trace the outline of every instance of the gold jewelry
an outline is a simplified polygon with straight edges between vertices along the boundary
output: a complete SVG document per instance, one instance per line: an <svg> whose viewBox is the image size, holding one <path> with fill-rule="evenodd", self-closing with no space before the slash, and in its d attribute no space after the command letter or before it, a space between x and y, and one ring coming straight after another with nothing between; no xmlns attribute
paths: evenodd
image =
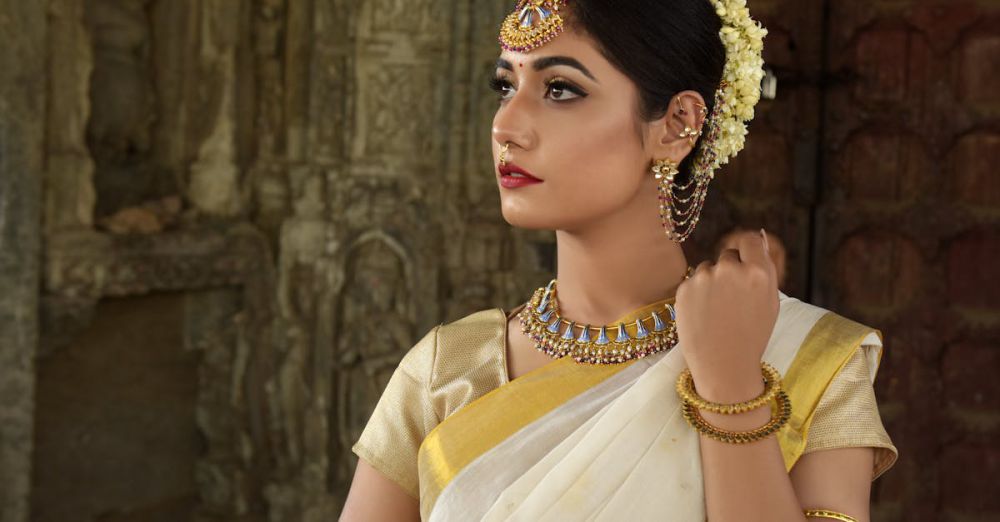
<svg viewBox="0 0 1000 522"><path fill-rule="evenodd" d="M666 303L661 310L654 310L646 318L637 318L634 322L636 332L633 338L628 334L625 323L596 327L577 323L560 317L556 288L556 279L552 279L546 287L537 288L530 300L518 314L521 331L531 338L536 349L554 358L561 358L570 354L577 363L600 364L619 364L673 348L677 341L676 328L676 312L672 304ZM617 328L617 336L613 340L608 337L608 330ZM591 340L591 331L597 331L597 340ZM690 267L685 279L689 277L693 271ZM660 317L660 313L670 317L666 320ZM651 322L652 330L645 326ZM562 330L563 323L569 326ZM581 332L576 335L575 328Z"/></svg>
<svg viewBox="0 0 1000 522"><path fill-rule="evenodd" d="M746 0L710 0L722 22L720 37L726 49L726 60L722 77L733 81L723 80L715 91L711 111L705 104L695 103L704 117L700 139L695 144L690 169L686 169L687 181L684 186L671 185L669 192L669 217L673 222L673 230L668 233L669 238L679 243L685 241L697 225L710 182L714 179L715 172L743 149L748 131L746 123L754 118L754 106L759 102L761 91L760 84L765 75L762 56L763 40L768 31L751 18Z"/></svg>
<svg viewBox="0 0 1000 522"><path fill-rule="evenodd" d="M772 411L772 415L768 423L757 429L746 431L728 431L712 425L705 420L694 405L688 402L682 402L682 412L685 419L691 426L701 433L709 437L722 442L736 444L742 444L751 443L765 438L776 432L788 422L791 414L791 406L790 401L786 393L779 389L775 397L775 407Z"/></svg>
<svg viewBox="0 0 1000 522"><path fill-rule="evenodd" d="M507 142L502 145L500 149L498 161L500 166L506 165L506 159L509 148L509 142Z"/></svg>
<svg viewBox="0 0 1000 522"><path fill-rule="evenodd" d="M803 511L806 517L818 517L832 519L847 522L858 522L857 519L845 514L833 511L822 509L811 509Z"/></svg>
<svg viewBox="0 0 1000 522"><path fill-rule="evenodd" d="M655 179L659 180L658 186L659 214L661 223L668 238L679 243L684 241L698 222L700 209L707 191L701 189L703 185L698 185L694 194L684 197L680 195L689 189L695 184L695 179L683 184L675 183L675 179L679 172L679 164L669 159L661 159L654 162L652 169Z"/></svg>
<svg viewBox="0 0 1000 522"><path fill-rule="evenodd" d="M499 38L499 42L504 49L516 52L527 52L545 44L563 31L564 22L559 13L561 7L566 4L564 0L518 0L514 12L508 15L502 23Z"/></svg>
<svg viewBox="0 0 1000 522"><path fill-rule="evenodd" d="M761 365L765 388L760 395L750 400L738 403L730 404L711 402L698 395L694 387L694 382L690 369L683 370L677 380L676 389L679 396L686 402L701 410L727 415L742 413L765 406L772 401L780 390L780 373L773 366L763 361Z"/></svg>
<svg viewBox="0 0 1000 522"><path fill-rule="evenodd" d="M678 134L680 138L688 138L692 137L701 136L702 132L701 130L696 130L689 127L685 126L684 131Z"/></svg>
<svg viewBox="0 0 1000 522"><path fill-rule="evenodd" d="M726 61L723 68L722 78L733 78L732 83L723 79L715 91L711 111L704 104L696 103L704 117L697 134L689 135L693 130L685 131L694 149L686 184L681 185L669 183L661 191L661 214L666 213L666 220L673 223L668 229L667 236L678 243L685 241L696 227L707 193L707 187L714 177L715 171L744 149L748 122L754 117L753 111L760 98L760 84L765 75L762 56L763 40L768 31L751 18L745 0L710 0L722 23L719 37L726 51ZM527 52L547 43L563 31L565 23L559 10L568 4L566 0L517 0L514 11L502 21L499 37L501 48L516 52Z"/></svg>

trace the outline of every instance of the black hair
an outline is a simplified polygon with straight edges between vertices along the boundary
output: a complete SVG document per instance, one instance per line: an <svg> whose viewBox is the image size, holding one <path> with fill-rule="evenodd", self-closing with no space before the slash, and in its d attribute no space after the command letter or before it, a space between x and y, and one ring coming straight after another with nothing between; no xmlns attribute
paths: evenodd
<svg viewBox="0 0 1000 522"><path fill-rule="evenodd" d="M710 0L682 0L660 1L636 0L573 0L568 2L569 12L567 24L590 35L596 42L606 59L635 83L639 92L638 117L646 123L665 116L673 95L684 90L693 90L702 95L710 114L715 104L715 93L721 81L727 53L719 35L722 23ZM690 153L681 164L681 173L688 174L695 155Z"/></svg>

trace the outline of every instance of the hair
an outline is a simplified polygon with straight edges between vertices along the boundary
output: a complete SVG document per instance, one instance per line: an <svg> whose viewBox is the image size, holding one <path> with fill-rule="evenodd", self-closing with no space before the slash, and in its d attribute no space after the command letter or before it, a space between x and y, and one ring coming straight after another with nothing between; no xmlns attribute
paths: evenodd
<svg viewBox="0 0 1000 522"><path fill-rule="evenodd" d="M606 59L635 83L639 93L637 113L642 122L649 122L665 116L674 95L684 90L695 90L703 97L710 114L715 104L715 93L721 82L726 59L726 51L719 35L723 23L709 0L674 0L670 1L626 0L571 0L567 25L588 34L595 40ZM695 154L688 154L679 168L685 175L689 173Z"/></svg>

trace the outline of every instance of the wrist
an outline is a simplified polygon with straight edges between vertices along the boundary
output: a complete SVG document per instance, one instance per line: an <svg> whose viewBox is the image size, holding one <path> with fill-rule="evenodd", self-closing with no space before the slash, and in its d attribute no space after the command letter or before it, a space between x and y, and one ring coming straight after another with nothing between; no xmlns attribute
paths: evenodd
<svg viewBox="0 0 1000 522"><path fill-rule="evenodd" d="M765 386L759 363L749 369L728 371L725 375L704 373L700 374L692 370L692 377L695 389L700 396L708 401L727 404L748 401L764 392Z"/></svg>
<svg viewBox="0 0 1000 522"><path fill-rule="evenodd" d="M709 423L719 428L730 431L748 431L759 427L767 423L770 419L772 415L772 409L768 406L736 414L723 414L702 410L698 410L701 416Z"/></svg>

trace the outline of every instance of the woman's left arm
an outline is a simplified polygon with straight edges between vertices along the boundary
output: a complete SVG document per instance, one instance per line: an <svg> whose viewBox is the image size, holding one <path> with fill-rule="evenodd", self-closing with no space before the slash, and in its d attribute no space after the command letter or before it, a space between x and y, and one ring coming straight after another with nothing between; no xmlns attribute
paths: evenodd
<svg viewBox="0 0 1000 522"><path fill-rule="evenodd" d="M805 520L803 509L828 509L849 515L860 522L868 522L873 458L873 449L866 447L832 449L813 452L802 456L789 474L786 470L777 439L773 435L763 440L748 444L730 444L702 436L700 440L708 520L773 521ZM724 415L702 412L702 416L709 422L721 428L736 431L750 430L765 424L769 417L769 408L734 415Z"/></svg>
<svg viewBox="0 0 1000 522"><path fill-rule="evenodd" d="M722 403L738 403L760 395L764 390L761 371L761 359L775 324L778 312L778 292L774 265L768 256L766 240L762 234L760 239L748 234L739 241L739 248L723 251L716 263L704 262L678 290L676 303L679 344L699 395L710 401ZM753 443L743 444L726 443L701 435L701 455L708 520L717 521L806 521L803 509L827 509L844 513L864 522L869 520L869 501L873 456L870 447L818 451L802 456L790 475L786 470L777 438L773 435ZM703 411L699 412L708 423L726 431L749 431L765 425L770 418L770 408L765 407L742 413L726 415Z"/></svg>

